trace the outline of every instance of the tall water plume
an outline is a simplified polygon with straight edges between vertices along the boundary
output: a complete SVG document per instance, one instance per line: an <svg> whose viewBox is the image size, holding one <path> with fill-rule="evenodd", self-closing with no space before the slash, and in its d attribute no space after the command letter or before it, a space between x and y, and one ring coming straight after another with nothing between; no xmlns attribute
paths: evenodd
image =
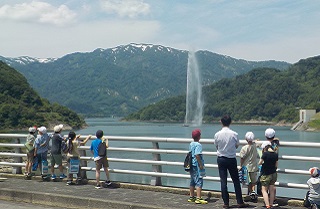
<svg viewBox="0 0 320 209"><path fill-rule="evenodd" d="M188 57L187 76L187 83L186 104L186 108L185 125L189 125L199 126L202 124L203 114L203 108L204 104L202 96L202 83L197 60L195 52L189 51Z"/></svg>

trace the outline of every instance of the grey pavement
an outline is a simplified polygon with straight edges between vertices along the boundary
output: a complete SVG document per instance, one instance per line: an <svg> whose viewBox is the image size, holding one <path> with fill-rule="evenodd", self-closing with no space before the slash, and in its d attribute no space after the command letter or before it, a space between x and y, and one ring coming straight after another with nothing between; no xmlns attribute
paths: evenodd
<svg viewBox="0 0 320 209"><path fill-rule="evenodd" d="M223 202L220 196L220 192L208 191L203 191L203 198L209 198L209 204L199 205L187 202L188 196L188 189L132 184L115 182L109 187L99 189L95 189L93 180L89 181L84 185L75 185L67 186L65 181L51 182L43 182L39 177L35 177L31 180L24 180L22 175L8 174L0 174L0 177L8 178L0 183L0 200L30 203L37 205L45 205L46 207L63 208L102 208L125 209L160 209L164 208L171 209L175 208L178 209L182 208L186 209L196 208L211 209L222 208ZM279 208L286 209L303 209L301 200L296 200L284 198L278 198ZM261 196L258 203L246 202L250 204L249 208L265 208ZM232 193L230 204L232 208L237 208L235 199Z"/></svg>

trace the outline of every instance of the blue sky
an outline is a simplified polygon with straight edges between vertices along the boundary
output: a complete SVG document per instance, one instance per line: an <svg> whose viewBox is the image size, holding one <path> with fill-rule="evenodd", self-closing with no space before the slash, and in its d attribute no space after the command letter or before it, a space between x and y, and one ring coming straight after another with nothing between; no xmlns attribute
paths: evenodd
<svg viewBox="0 0 320 209"><path fill-rule="evenodd" d="M186 50L206 50L240 59L253 60L276 60L294 63L302 59L320 55L320 1L316 0L36 0L1 0L0 5L0 55L7 57L29 56L41 58L60 57L75 52L89 52L99 48L110 48L131 43L138 43L156 44Z"/></svg>

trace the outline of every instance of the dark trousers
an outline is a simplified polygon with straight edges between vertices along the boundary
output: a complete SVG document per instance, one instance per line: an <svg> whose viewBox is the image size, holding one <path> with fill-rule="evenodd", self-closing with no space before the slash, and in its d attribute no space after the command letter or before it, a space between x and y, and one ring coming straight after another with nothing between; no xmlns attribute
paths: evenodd
<svg viewBox="0 0 320 209"><path fill-rule="evenodd" d="M240 183L239 179L237 166L237 162L236 158L217 157L217 161L221 185L221 194L225 205L229 205L229 196L227 184L228 170L229 172L234 185L235 194L236 194L237 203L240 204L244 203L242 197L242 195Z"/></svg>

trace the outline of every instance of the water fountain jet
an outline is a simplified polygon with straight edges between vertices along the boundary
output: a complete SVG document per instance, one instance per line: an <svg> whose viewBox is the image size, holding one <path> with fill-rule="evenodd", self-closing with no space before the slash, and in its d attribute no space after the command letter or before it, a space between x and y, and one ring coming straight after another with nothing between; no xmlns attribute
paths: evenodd
<svg viewBox="0 0 320 209"><path fill-rule="evenodd" d="M186 104L186 110L185 121L184 126L190 126L188 125L197 126L201 126L203 117L203 108L204 104L202 96L202 83L197 60L195 52L190 51L188 55L187 77L187 83Z"/></svg>

